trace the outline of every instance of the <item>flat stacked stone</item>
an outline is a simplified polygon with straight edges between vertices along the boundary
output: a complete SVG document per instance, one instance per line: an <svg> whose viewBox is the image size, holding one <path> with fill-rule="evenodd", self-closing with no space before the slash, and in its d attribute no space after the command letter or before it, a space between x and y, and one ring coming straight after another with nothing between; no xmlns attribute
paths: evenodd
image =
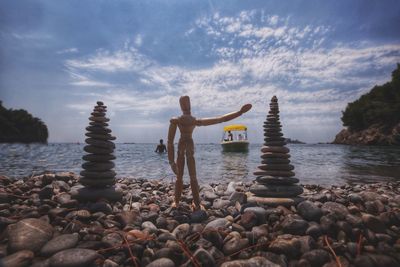
<svg viewBox="0 0 400 267"><path fill-rule="evenodd" d="M107 109L103 102L98 101L94 109L89 118L90 122L88 127L86 127L87 133L85 134L88 138L84 141L88 144L84 147L84 151L88 153L81 158L85 161L82 165L83 171L79 172L81 176L79 182L87 188L82 188L78 191L77 198L83 198L89 200L95 200L100 197L118 199L120 192L115 191L114 187L116 172L112 169L116 166L113 161L115 158L114 154L115 144L111 141L117 139L111 135L111 130L107 128L109 119L105 116Z"/></svg>
<svg viewBox="0 0 400 267"><path fill-rule="evenodd" d="M291 205L302 199L296 197L303 193L303 188L296 184L300 181L295 177L294 166L290 164L290 159L289 149L285 147L286 143L285 139L281 130L282 125L280 124L278 100L275 95L271 100L269 113L263 127L264 127L264 145L261 149L262 154L261 157L261 164L253 174L257 176L256 181L257 183L250 188L250 192L255 195L249 197L248 201L272 205Z"/></svg>

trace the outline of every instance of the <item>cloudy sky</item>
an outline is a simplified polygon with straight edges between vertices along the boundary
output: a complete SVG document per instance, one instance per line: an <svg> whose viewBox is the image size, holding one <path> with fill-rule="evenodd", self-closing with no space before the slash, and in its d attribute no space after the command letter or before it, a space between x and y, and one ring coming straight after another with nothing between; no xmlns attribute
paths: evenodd
<svg viewBox="0 0 400 267"><path fill-rule="evenodd" d="M253 110L233 122L248 124L251 141L262 142L262 123L265 118L270 98L275 94L279 98L284 136L311 142L331 141L342 127L340 117L347 103L354 100L377 84L388 81L400 58L400 1L367 1L315 1L309 0L287 1L194 1L172 0L165 1L79 0L62 1L46 0L25 1L5 0L0 2L0 99L7 108L24 108L44 121L49 127L51 142L72 142L84 140L84 129L88 123L88 116L97 100L103 100L109 108L110 126L119 142L155 142L160 138L166 138L170 116L180 115L179 96L188 95L192 98L192 114L197 117L208 117L238 110L243 103L253 103ZM221 125L196 129L196 142L218 142L221 135Z"/></svg>

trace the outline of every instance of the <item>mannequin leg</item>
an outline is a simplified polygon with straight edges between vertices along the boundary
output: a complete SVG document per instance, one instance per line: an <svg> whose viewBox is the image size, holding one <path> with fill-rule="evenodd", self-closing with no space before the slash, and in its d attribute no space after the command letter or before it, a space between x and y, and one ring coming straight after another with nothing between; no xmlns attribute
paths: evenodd
<svg viewBox="0 0 400 267"><path fill-rule="evenodd" d="M185 146L179 142L178 146L177 165L177 174L175 188L175 203L176 207L179 204L181 197L183 189L183 176L184 172L185 154Z"/></svg>
<svg viewBox="0 0 400 267"><path fill-rule="evenodd" d="M199 187L196 175L196 170L194 154L194 146L193 141L189 143L187 148L186 151L187 163L189 172L191 188L193 197L193 201L195 206L195 209L199 209L201 208L200 204Z"/></svg>

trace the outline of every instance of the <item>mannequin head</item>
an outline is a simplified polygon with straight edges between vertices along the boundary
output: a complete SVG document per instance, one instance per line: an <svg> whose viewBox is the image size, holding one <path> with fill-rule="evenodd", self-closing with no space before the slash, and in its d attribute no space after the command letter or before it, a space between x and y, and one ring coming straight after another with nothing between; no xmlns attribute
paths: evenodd
<svg viewBox="0 0 400 267"><path fill-rule="evenodd" d="M181 96L179 100L182 112L184 113L182 114L190 114L191 110L190 100L189 96Z"/></svg>

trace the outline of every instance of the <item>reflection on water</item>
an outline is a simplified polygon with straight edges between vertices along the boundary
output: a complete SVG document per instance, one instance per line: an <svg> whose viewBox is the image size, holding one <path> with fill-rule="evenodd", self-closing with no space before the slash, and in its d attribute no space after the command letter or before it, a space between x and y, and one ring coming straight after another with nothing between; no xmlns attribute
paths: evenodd
<svg viewBox="0 0 400 267"><path fill-rule="evenodd" d="M349 183L386 181L400 178L400 148L386 147L372 147L329 145L308 145L294 144L289 145L292 163L295 167L296 176L304 184L315 183L325 185ZM0 174L15 177L27 176L33 173L39 173L46 170L53 171L72 171L79 173L82 164L83 144L50 144L46 145L36 144L27 145L17 144L0 144ZM197 144L195 153L198 179L202 183L230 181L252 181L255 177L251 174L260 163L260 145L251 143L248 153L223 152L219 144ZM163 178L169 180L173 179L174 175L170 169L166 154L159 154L154 152L156 144L116 144L116 170L119 177L132 177L152 179L158 179ZM185 179L188 179L186 166L185 168Z"/></svg>
<svg viewBox="0 0 400 267"><path fill-rule="evenodd" d="M223 180L235 181L239 181L243 177L248 177L250 172L249 167L248 152L225 152L221 151L221 163L219 168L218 173L220 173Z"/></svg>
<svg viewBox="0 0 400 267"><path fill-rule="evenodd" d="M347 150L343 156L343 171L348 174L347 177L348 182L358 182L359 176L363 176L364 182L373 182L377 180L381 177L389 177L400 178L400 159L399 148L387 147L366 147L348 146L350 147L342 146Z"/></svg>

